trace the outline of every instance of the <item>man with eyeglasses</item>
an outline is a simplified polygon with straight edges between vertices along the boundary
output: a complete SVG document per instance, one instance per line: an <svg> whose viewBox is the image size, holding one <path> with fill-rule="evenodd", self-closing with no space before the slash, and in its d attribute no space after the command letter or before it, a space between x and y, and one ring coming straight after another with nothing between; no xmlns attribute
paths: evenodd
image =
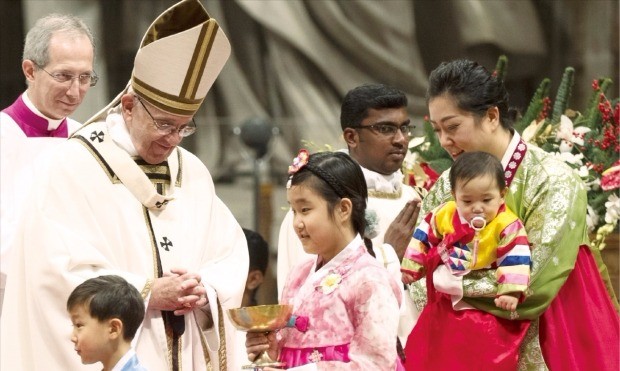
<svg viewBox="0 0 620 371"><path fill-rule="evenodd" d="M25 38L22 66L28 88L15 102L0 113L0 134L3 138L10 137L66 137L81 126L78 122L68 118L80 105L90 87L95 85L98 79L93 69L95 51L93 37L89 28L81 19L71 15L52 14L38 20Z"/></svg>
<svg viewBox="0 0 620 371"><path fill-rule="evenodd" d="M23 202L27 196L30 185L35 182L32 165L40 162L47 150L61 142L60 138L67 138L69 133L76 130L81 126L78 122L67 117L77 109L90 87L95 85L97 78L93 70L94 54L94 46L93 37L90 30L82 20L72 15L53 14L38 20L26 36L24 45L22 67L28 88L11 105L0 112L0 146L1 150L0 179L1 183L0 230L0 314L3 303L3 295L11 259L12 243L15 227Z"/></svg>
<svg viewBox="0 0 620 371"><path fill-rule="evenodd" d="M380 84L365 84L349 91L344 97L341 108L341 126L349 155L360 164L368 186L368 200L367 209L377 214L376 236L372 237L372 244L376 258L393 274L394 278L400 283L400 261L412 237L419 211L421 197L419 191L403 183L402 165L408 149L409 137L412 127L407 109L408 100L403 92L395 88ZM281 294L289 271L296 265L312 256L305 253L293 227L293 214L289 211L282 223L279 236L277 268L278 293ZM417 318L417 312L411 302L401 309L401 322L399 326L399 335L403 346ZM410 295L404 295L405 300Z"/></svg>
<svg viewBox="0 0 620 371"><path fill-rule="evenodd" d="M122 276L142 293L146 309L144 320L135 337L135 350L143 366L150 371L189 370L240 370L235 330L224 312L240 306L248 272L249 259L245 235L230 211L217 196L209 170L196 156L179 146L183 138L197 131L193 118L230 54L230 43L215 19L211 18L198 0L182 0L166 10L150 25L139 46L129 84L112 102L89 120L53 153L48 166L42 169L24 218L18 226L19 249L14 258L16 263L7 284L5 307L0 321L0 337L11 340L0 342L0 370L85 370L70 344L59 340L68 339L71 324L63 310L63 304L73 288L85 280L105 273Z"/></svg>

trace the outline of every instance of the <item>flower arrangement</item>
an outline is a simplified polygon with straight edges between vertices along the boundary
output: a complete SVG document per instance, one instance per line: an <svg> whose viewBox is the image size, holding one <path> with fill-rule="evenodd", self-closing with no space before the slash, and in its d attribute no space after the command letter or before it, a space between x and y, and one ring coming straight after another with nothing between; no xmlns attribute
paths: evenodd
<svg viewBox="0 0 620 371"><path fill-rule="evenodd" d="M526 111L515 123L515 128L526 142L531 143L558 157L570 166L583 179L587 189L588 203L587 224L590 232L597 234L592 244L602 250L605 246L605 238L611 233L616 231L620 217L620 199L619 195L620 181L620 103L618 98L610 99L607 93L613 82L608 78L595 79L592 84L592 95L584 111L580 112L569 108L568 104L574 82L574 68L566 67L553 102L549 95L550 80L545 77L534 94ZM424 164L424 159L433 159L427 162L436 172L441 173L451 165L451 159L441 148L429 122L424 122L425 137L411 139L410 150L412 154L405 167L412 167L412 162ZM501 56L498 61L494 73L503 79L506 71L507 60L505 56Z"/></svg>
<svg viewBox="0 0 620 371"><path fill-rule="evenodd" d="M611 100L608 96L608 91L612 83L609 78L595 79L592 83L592 95L585 110L581 112L568 108L568 102L573 84L574 68L568 67L564 72L553 106L549 94L549 79L544 79L534 95L526 112L515 126L526 142L532 143L555 155L574 169L585 182L588 194L588 208L587 223L590 232L597 232L593 244L600 249L605 247L605 237L615 230L620 216L619 180L620 162L620 103L617 98Z"/></svg>

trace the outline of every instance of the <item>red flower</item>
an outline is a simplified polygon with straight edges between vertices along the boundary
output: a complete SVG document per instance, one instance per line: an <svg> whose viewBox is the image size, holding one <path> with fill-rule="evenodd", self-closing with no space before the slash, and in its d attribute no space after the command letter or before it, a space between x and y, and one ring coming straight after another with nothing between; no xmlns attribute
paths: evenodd
<svg viewBox="0 0 620 371"><path fill-rule="evenodd" d="M613 164L613 166L606 170L602 173L601 182L601 187L604 191L608 191L620 188L620 159Z"/></svg>
<svg viewBox="0 0 620 371"><path fill-rule="evenodd" d="M423 186L425 189L429 190L434 184L437 180L439 176L439 174L432 169L426 162L421 162L420 165L427 176L428 178L425 182Z"/></svg>

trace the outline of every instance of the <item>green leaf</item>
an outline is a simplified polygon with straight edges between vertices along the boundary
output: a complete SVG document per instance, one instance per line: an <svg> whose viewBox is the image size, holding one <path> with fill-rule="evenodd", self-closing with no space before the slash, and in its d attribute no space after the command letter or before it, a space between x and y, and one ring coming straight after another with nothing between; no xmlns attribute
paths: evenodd
<svg viewBox="0 0 620 371"><path fill-rule="evenodd" d="M564 72L560 85L557 92L556 98L554 104L552 117L551 122L555 124L560 122L560 118L564 113L568 107L568 102L570 98L571 94L572 87L574 83L574 67L567 67Z"/></svg>
<svg viewBox="0 0 620 371"><path fill-rule="evenodd" d="M443 173L443 172L451 167L453 162L451 158L437 158L439 159L432 160L428 162L430 167L436 172L439 174Z"/></svg>
<svg viewBox="0 0 620 371"><path fill-rule="evenodd" d="M425 135L425 143L424 144L411 149L412 152L417 152L423 160L427 162L432 169L439 173L440 173L449 168L452 163L452 159L446 151L441 146L438 138L429 121L425 121L423 127Z"/></svg>
<svg viewBox="0 0 620 371"><path fill-rule="evenodd" d="M497 61L496 65L495 70L494 69L496 75L499 80L504 81L506 74L508 59L505 55L500 55Z"/></svg>
<svg viewBox="0 0 620 371"><path fill-rule="evenodd" d="M541 111L543 107L543 99L549 95L550 78L544 78L535 92L525 113L519 122L515 123L515 128L517 132L521 133L537 118Z"/></svg>

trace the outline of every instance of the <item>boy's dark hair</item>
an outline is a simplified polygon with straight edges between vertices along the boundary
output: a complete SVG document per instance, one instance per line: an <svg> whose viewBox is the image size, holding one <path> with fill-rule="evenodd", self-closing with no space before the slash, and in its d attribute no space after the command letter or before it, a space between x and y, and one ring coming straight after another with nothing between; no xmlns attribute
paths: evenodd
<svg viewBox="0 0 620 371"><path fill-rule="evenodd" d="M244 228L242 228L246 238L248 247L249 257L249 271L258 270L265 274L268 265L269 253L269 248L267 243L260 234L254 231Z"/></svg>
<svg viewBox="0 0 620 371"><path fill-rule="evenodd" d="M334 209L341 198L349 198L352 203L352 219L354 230L363 237L366 223L365 216L367 197L367 185L360 166L347 154L342 152L319 152L309 156L308 163L292 176L290 185L303 185L310 188L323 198L327 203L329 215L333 216Z"/></svg>
<svg viewBox="0 0 620 371"><path fill-rule="evenodd" d="M88 307L90 316L100 321L117 318L123 323L123 338L127 341L131 341L135 335L137 330L144 319L145 307L143 299L139 291L122 277L114 275L104 275L98 277L92 278L85 281L74 289L67 300L67 310L69 311L77 306L83 305Z"/></svg>
<svg viewBox="0 0 620 371"><path fill-rule="evenodd" d="M486 152L473 151L461 153L457 158L450 169L449 178L451 187L454 193L458 181L462 185L466 184L472 179L488 175L496 179L498 187L502 190L506 187L505 175L503 167L500 161L494 156Z"/></svg>
<svg viewBox="0 0 620 371"><path fill-rule="evenodd" d="M407 107L408 101L407 97L402 91L390 86L379 84L365 84L352 89L345 96L342 102L340 120L342 130L352 127L359 127L361 123L368 115L369 109L382 109Z"/></svg>

